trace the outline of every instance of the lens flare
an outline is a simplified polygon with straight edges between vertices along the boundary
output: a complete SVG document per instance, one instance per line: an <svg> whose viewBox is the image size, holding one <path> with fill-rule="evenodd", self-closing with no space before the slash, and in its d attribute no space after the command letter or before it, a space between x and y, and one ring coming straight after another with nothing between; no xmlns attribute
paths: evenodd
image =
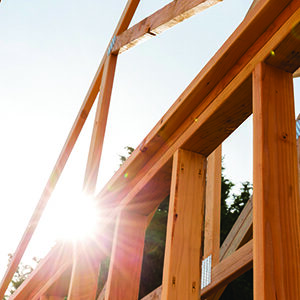
<svg viewBox="0 0 300 300"><path fill-rule="evenodd" d="M81 197L73 199L73 201L69 201L64 210L63 221L60 227L59 239L75 241L80 240L87 238L92 237L96 230L98 221L98 216L96 206L94 200L88 197L81 196Z"/></svg>

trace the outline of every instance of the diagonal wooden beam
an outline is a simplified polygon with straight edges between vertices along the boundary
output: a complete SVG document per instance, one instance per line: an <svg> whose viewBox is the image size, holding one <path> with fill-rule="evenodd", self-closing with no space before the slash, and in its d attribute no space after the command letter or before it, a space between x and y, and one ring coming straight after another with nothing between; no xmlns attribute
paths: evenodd
<svg viewBox="0 0 300 300"><path fill-rule="evenodd" d="M253 201L252 196L248 201L226 238L223 243L220 249L220 260L223 260L234 252L240 247L252 238L253 231L252 227L253 221L252 223L253 217Z"/></svg>
<svg viewBox="0 0 300 300"><path fill-rule="evenodd" d="M251 239L253 235L253 202L251 197L248 201L235 223L224 241L220 249L220 261L221 261L231 255L239 248ZM207 300L219 300L224 291L227 285L223 286L213 294L211 293Z"/></svg>
<svg viewBox="0 0 300 300"><path fill-rule="evenodd" d="M151 15L125 31L121 34L117 36L115 44L112 50L113 54L121 53L135 46L143 41L159 34L163 32L190 17L214 5L223 0L175 0L162 8Z"/></svg>
<svg viewBox="0 0 300 300"><path fill-rule="evenodd" d="M207 286L201 290L201 299L204 299L208 297L216 291L220 289L241 275L245 272L251 269L253 265L253 241L251 240L245 245L223 260L212 269L212 282Z"/></svg>
<svg viewBox="0 0 300 300"><path fill-rule="evenodd" d="M245 207L233 226L227 237L223 243L220 249L220 261L221 261L232 255L239 248L251 239L252 235L252 197L247 203ZM203 298L206 299L206 295L210 299L219 299L214 297L220 297L222 293L226 286L225 281L220 288L220 294L214 287L208 296L206 292L204 292ZM160 299L161 295L161 286L155 290L148 295L143 298L143 300L156 300ZM207 290L204 287L204 291L209 291ZM218 276L218 281L221 278ZM97 300L103 300L103 298L99 299ZM212 279L214 276L212 273ZM202 300L202 293L201 298Z"/></svg>
<svg viewBox="0 0 300 300"><path fill-rule="evenodd" d="M47 291L58 281L61 280L62 275L71 267L71 264L68 262L62 262L55 271L55 272L49 279L42 287L37 293L32 293L32 297L31 295L30 298L32 300L39 300L42 296L47 295ZM64 296L61 296L61 298L64 298L65 294Z"/></svg>
<svg viewBox="0 0 300 300"><path fill-rule="evenodd" d="M60 243L55 246L52 249L46 257L42 259L36 268L22 284L9 299L16 300L33 299L35 295L39 293L43 288L46 285L58 276L62 275L67 269L71 267L72 263L72 249L71 245L66 243L61 245Z"/></svg>
<svg viewBox="0 0 300 300"><path fill-rule="evenodd" d="M83 190L89 195L93 195L96 186L98 174L104 141L105 132L109 109L115 71L117 60L117 56L113 55L109 55L106 61L103 73L103 76L100 88L99 99L95 118L93 131L90 146L84 181L84 185Z"/></svg>
<svg viewBox="0 0 300 300"><path fill-rule="evenodd" d="M106 60L108 50L112 41L116 35L118 35L128 28L129 25L139 3L139 0L128 0L125 8L112 37L109 45L103 57L89 89L73 125L56 163L44 189L39 201L34 211L26 229L16 250L9 265L0 285L0 299L2 299L27 247L36 228L51 195L58 181L68 159L71 153L83 126L91 109L100 87L104 64Z"/></svg>
<svg viewBox="0 0 300 300"><path fill-rule="evenodd" d="M284 8L284 2L265 1L259 3L247 17L241 25L215 56L193 81L131 156L107 184L97 197L104 204L115 206L122 201L122 205L131 205L148 215L157 205L157 195L151 196L151 192L157 184L161 187L154 190L161 193L159 201L167 195L170 182L170 161L173 154L178 148L182 147L187 150L201 153L207 156L252 113L251 100L251 73L256 63L266 58L270 53L290 32L299 18L300 11L298 1L292 1L291 5L274 21L275 16L270 17L277 11ZM273 25L261 33L262 28L267 28L266 24ZM128 175L124 179L124 174Z"/></svg>

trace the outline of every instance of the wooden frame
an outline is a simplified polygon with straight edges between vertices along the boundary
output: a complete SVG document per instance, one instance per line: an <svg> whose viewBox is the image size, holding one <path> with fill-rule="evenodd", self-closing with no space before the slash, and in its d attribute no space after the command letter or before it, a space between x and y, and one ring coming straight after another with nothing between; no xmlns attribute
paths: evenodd
<svg viewBox="0 0 300 300"><path fill-rule="evenodd" d="M163 277L162 300L181 299L185 298L197 300L201 288L199 275L201 271L200 257L202 242L201 234L203 225L204 215L205 182L206 178L206 158L196 153L180 149L174 153L168 220L165 254Z"/></svg>
<svg viewBox="0 0 300 300"><path fill-rule="evenodd" d="M253 73L253 112L254 168L254 214L253 218L254 238L254 299L296 299L300 297L300 250L300 221L299 210L300 204L299 195L296 144L296 130L294 120L294 104L292 74L264 63L259 63Z"/></svg>
<svg viewBox="0 0 300 300"><path fill-rule="evenodd" d="M300 67L299 57L295 53L300 53L300 41L291 33L300 29L300 0L259 0L249 12L242 23L192 82L125 163L95 198L101 206L107 207L109 216L118 217L121 225L120 212L130 214L138 225L140 232L144 232L147 222L137 222L140 219L147 220L160 203L169 193L171 185L175 195L176 179L172 179L172 157L182 151L186 153L195 153L205 160L252 112L252 97L254 104L254 163L255 169L254 184L254 238L253 242L255 290L256 299L275 299L274 289L281 298L299 299L299 267L295 267L287 258L291 258L299 266L299 256L294 249L299 249L299 216L296 212L299 205L295 144L292 140L294 123L292 111L293 97L291 91L292 74ZM86 97L65 145L51 175L35 211L5 276L1 284L0 297L2 297L33 233L43 210L54 188L101 86L100 104L106 102L106 109L99 105L86 172L85 187L87 192L94 193L103 140L116 59L111 52L116 53L123 46L162 26L168 27L171 21L195 10L205 2L196 0L190 1L188 7L185 0L173 2L148 18L146 27L139 24L126 31L139 1L129 0L126 7ZM251 234L251 211L249 203L249 209L243 212L244 220L239 222L239 229L231 232L227 241L231 240L225 250L220 249L220 262L214 259L212 271L212 282L202 290L202 297L213 297L233 278L252 266L252 241L235 251L249 239L244 234ZM272 238L276 255L280 257L277 263L268 261L266 251L269 244L265 244L263 237L270 241L270 235L277 227L274 217L266 212L265 207L272 196L265 186L282 182L278 166L284 170L288 184L280 189L283 199L292 199L287 204L274 196L274 210L282 225L279 238ZM44 276L46 268L43 264L21 287L11 299L25 299L29 295L47 298L56 296L46 294L55 281L60 282L63 271L58 268L52 275L55 280L45 276L38 287L33 281L39 273ZM112 264L105 298L117 299L119 291L113 284L117 264L123 262L116 258ZM172 249L176 249L176 245L170 246L170 232L166 257L168 264L165 270L165 286L169 285L174 259ZM280 130L288 134L279 143L264 136L273 136L278 124L268 123L275 116L279 120ZM266 92L270 86L288 100L289 111L285 110L275 92ZM74 292L73 288L79 275L77 264L70 262L73 268L70 295ZM114 253L118 252L119 235L123 237L121 226L116 229L113 245ZM272 147L278 150L270 163L263 154L265 149ZM264 99L270 96L278 109L276 113L266 105ZM84 289L80 288L73 299L83 299ZM136 299L136 286L130 288L130 299ZM55 250L51 250L48 258L50 262L56 261ZM177 14L170 13L169 9L172 5L178 8ZM205 236L216 234L216 229L209 229ZM274 285L270 284L269 273L275 276ZM170 231L175 219L171 218L168 230ZM267 176L266 170L271 170L274 176ZM285 279L279 271L283 266ZM214 247L213 253L216 258L218 250ZM259 225L270 224L270 229ZM140 260L133 268L139 269ZM268 272L264 272L271 266L275 267ZM142 246L142 241L138 248L140 254ZM101 257L97 257L97 264L101 262ZM96 267L92 272L95 280ZM95 282L91 289L94 295ZM288 245L285 250L282 241ZM192 238L199 240L198 234ZM167 298L167 289L163 297ZM198 242L196 249L201 249ZM183 286L178 292L184 291ZM100 120L102 125L98 126Z"/></svg>

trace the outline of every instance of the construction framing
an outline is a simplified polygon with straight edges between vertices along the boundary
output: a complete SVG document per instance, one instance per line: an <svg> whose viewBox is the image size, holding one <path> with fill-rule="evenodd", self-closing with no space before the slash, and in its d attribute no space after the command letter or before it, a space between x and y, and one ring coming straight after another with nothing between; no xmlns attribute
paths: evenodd
<svg viewBox="0 0 300 300"><path fill-rule="evenodd" d="M256 0L244 20L214 56L195 78L128 159L99 193L94 193L101 156L110 99L118 54L136 45L142 40L156 35L217 2L212 0L179 0L173 1L141 22L127 29L138 5L139 0L129 0L127 4L68 137L33 215L0 286L0 298L2 298L40 219L42 213L60 176L94 102L99 93L99 98L83 187L85 192L95 197L100 211L104 209L108 217L106 227L114 237L104 251L96 246L102 241L89 241L88 255L82 253L83 245L57 244L10 299L62 300L67 295L70 300L90 300L96 297L98 275L101 263L107 251L112 252L107 283L98 299L113 300L137 300L145 231L157 207L166 196L170 195L170 202L163 281L162 286L143 299L218 299L227 284L253 266L254 272L254 300L300 299L300 210L293 85L293 75L300 68L300 0ZM253 113L254 179L254 195L243 211L220 249L220 201L221 143ZM210 282L201 288L201 274L200 261L211 257ZM122 247L125 241L129 244L126 248ZM179 260L185 263L177 265Z"/></svg>

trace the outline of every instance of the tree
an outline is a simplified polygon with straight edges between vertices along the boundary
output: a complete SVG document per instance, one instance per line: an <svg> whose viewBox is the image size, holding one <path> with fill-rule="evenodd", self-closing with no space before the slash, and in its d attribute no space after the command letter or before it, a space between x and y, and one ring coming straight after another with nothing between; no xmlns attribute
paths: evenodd
<svg viewBox="0 0 300 300"><path fill-rule="evenodd" d="M169 195L162 202L155 213L146 231L143 259L139 293L139 300L162 284L162 280L165 246L169 200ZM221 227L220 238L222 243L231 229L236 220L250 198L252 188L249 182L242 183L242 187L239 194L232 194L233 201L230 205L228 200L234 185L229 179L224 176L224 168L222 168L221 195ZM238 299L249 300L253 298L252 277L251 270L230 284L226 289L220 299L225 300L229 299L232 300ZM100 286L99 293L106 282L108 273L110 256L102 263L99 281ZM121 166L135 149L131 147L125 147L129 156L120 155Z"/></svg>
<svg viewBox="0 0 300 300"><path fill-rule="evenodd" d="M33 270L34 269L31 265L20 263L10 283L8 292L9 293L4 296L4 300L8 299L17 289L25 280L30 274ZM34 263L34 264L38 264L40 260L39 258L33 257L32 259ZM12 254L8 254L9 260L8 258L8 263L9 265L11 261L13 256Z"/></svg>

